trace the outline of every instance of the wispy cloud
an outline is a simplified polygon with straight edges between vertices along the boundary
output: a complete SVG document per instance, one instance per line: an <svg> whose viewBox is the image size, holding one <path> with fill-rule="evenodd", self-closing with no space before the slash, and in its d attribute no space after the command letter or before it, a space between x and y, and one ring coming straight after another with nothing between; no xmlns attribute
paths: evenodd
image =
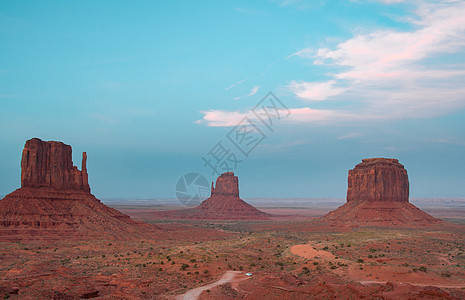
<svg viewBox="0 0 465 300"><path fill-rule="evenodd" d="M289 116L281 120L284 123L324 123L330 120L336 119L341 120L355 118L352 115L328 110L318 110L307 107L300 108L293 108L289 110L290 112ZM200 120L196 121L197 124L205 124L211 127L228 127L235 126L246 116L250 119L259 121L253 114L249 114L246 112L218 110L200 111L205 116Z"/></svg>
<svg viewBox="0 0 465 300"><path fill-rule="evenodd" d="M254 86L251 90L249 94L246 96L251 96L255 95L258 91L260 87L261 86Z"/></svg>
<svg viewBox="0 0 465 300"><path fill-rule="evenodd" d="M225 127L236 126L247 114L247 113L236 111L230 112L232 111L216 110L201 111L201 113L204 114L203 118L200 120L198 120L194 123L201 124L205 124L211 127Z"/></svg>
<svg viewBox="0 0 465 300"><path fill-rule="evenodd" d="M260 87L261 86L254 86L247 95L243 96L239 96L232 99L235 100L239 100L239 99L248 97L253 96L259 91Z"/></svg>
<svg viewBox="0 0 465 300"><path fill-rule="evenodd" d="M443 138L439 139L433 139L429 141L436 143L447 144L459 146L465 146L465 142L463 141L459 141L455 139L448 139Z"/></svg>
<svg viewBox="0 0 465 300"><path fill-rule="evenodd" d="M441 58L451 54L465 54L465 1L444 1L442 2L412 2L418 5L412 18L407 19L414 29L407 31L392 29L376 30L363 34L356 35L332 48L322 48L315 50L308 47L290 55L286 59L297 57L311 59L313 63L331 67L331 73L322 74L329 78L324 81L291 80L286 88L303 101L319 102L319 109L307 107L291 108L291 114L284 122L301 124L353 122L407 118L422 118L443 115L465 106L465 65L452 65ZM246 114L238 111L210 110L202 112L205 116L197 122L212 126L235 126ZM258 87L254 87L245 97L256 94ZM356 132L339 138L356 138ZM328 99L334 104L328 105L329 109L322 109ZM401 1L379 1L389 4L396 3ZM281 5L290 5L294 3L284 1Z"/></svg>
<svg viewBox="0 0 465 300"><path fill-rule="evenodd" d="M235 87L236 86L241 84L247 80L248 79L244 79L239 81L235 83L234 83L229 86L224 89L227 90L228 90Z"/></svg>
<svg viewBox="0 0 465 300"><path fill-rule="evenodd" d="M285 57L286 60L291 58L295 56L308 57L314 57L314 50L309 48L305 48L303 49L298 51L292 54Z"/></svg>
<svg viewBox="0 0 465 300"><path fill-rule="evenodd" d="M349 133L348 133L344 135L338 137L337 140L341 140L350 139L356 138L361 136L363 135L359 132L351 132Z"/></svg>
<svg viewBox="0 0 465 300"><path fill-rule="evenodd" d="M309 140L293 140L289 141L290 140L275 144L266 144L266 143L258 145L257 149L258 148L259 148L261 152L274 153L280 153L289 151L294 148L305 145L309 144Z"/></svg>
<svg viewBox="0 0 465 300"><path fill-rule="evenodd" d="M297 97L307 100L318 101L326 100L330 97L335 96L342 93L346 91L346 88L336 87L337 83L335 80L331 80L324 82L300 82L292 81L288 87L294 92Z"/></svg>
<svg viewBox="0 0 465 300"><path fill-rule="evenodd" d="M311 101L322 101L330 99L356 103L357 111L351 112L362 117L385 118L428 117L443 114L465 106L465 88L463 84L465 77L465 66L441 63L441 56L452 54L465 54L465 1L446 1L437 3L420 3L415 12L416 17L409 20L415 29L410 31L387 30L379 30L356 36L339 44L334 49L322 48L315 51L309 48L300 50L287 58L295 56L312 59L313 63L341 67L341 71L329 75L331 79L321 82L291 81L287 88L299 98ZM400 1L383 1L392 3ZM429 59L436 58L434 62Z"/></svg>

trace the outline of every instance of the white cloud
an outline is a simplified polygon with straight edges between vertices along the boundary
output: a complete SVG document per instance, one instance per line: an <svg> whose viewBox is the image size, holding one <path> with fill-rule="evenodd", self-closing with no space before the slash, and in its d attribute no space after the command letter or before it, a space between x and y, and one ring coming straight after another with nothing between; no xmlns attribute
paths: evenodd
<svg viewBox="0 0 465 300"><path fill-rule="evenodd" d="M300 82L292 81L288 87L294 92L297 97L307 100L318 101L326 100L330 97L343 93L347 89L339 87L336 87L337 82L334 80L323 82Z"/></svg>
<svg viewBox="0 0 465 300"><path fill-rule="evenodd" d="M330 98L340 101L356 104L357 110L349 113L367 119L403 118L408 117L429 117L444 114L465 106L465 89L463 85L465 78L465 66L441 63L441 56L452 54L465 54L465 2L461 1L450 2L420 3L415 12L416 18L409 19L414 29L409 31L389 30L379 30L356 36L339 44L333 49L321 48L314 52L311 48L301 50L291 55L313 60L313 63L341 67L341 71L332 74L330 79L324 82L293 81L287 88L299 98L311 101L322 101ZM392 3L400 1L383 1ZM437 59L433 62L431 58Z"/></svg>
<svg viewBox="0 0 465 300"><path fill-rule="evenodd" d="M290 114L288 118L283 120L290 122L324 122L330 120L334 118L340 117L344 114L328 110L322 110L312 109L308 107L301 108L290 108Z"/></svg>
<svg viewBox="0 0 465 300"><path fill-rule="evenodd" d="M251 96L255 95L258 91L260 87L261 86L254 86L251 90L249 94L246 96Z"/></svg>
<svg viewBox="0 0 465 300"><path fill-rule="evenodd" d="M290 55L285 58L286 59L292 58L293 56L308 57L313 57L313 55L314 51L312 49L308 48L304 48L304 49L298 51Z"/></svg>
<svg viewBox="0 0 465 300"><path fill-rule="evenodd" d="M233 112L221 110L209 110L207 111L201 111L204 115L201 120L196 121L197 124L205 124L211 127L225 127L236 126L247 114L245 113L234 111Z"/></svg>
<svg viewBox="0 0 465 300"><path fill-rule="evenodd" d="M228 90L235 87L236 86L241 84L247 80L245 79L239 81L235 83L234 83L229 86L224 89L227 90Z"/></svg>
<svg viewBox="0 0 465 300"><path fill-rule="evenodd" d="M403 31L393 29L377 30L356 36L338 44L335 48L303 49L287 57L295 56L312 60L314 64L330 65L333 73L324 75L329 77L327 81L308 82L295 80L290 82L287 87L295 96L303 100L321 103L321 107L329 100L333 100L330 109L313 109L309 107L291 108L291 115L282 122L291 123L333 123L356 121L386 120L404 118L422 118L443 115L465 106L465 65L453 65L442 62L441 57L452 54L465 57L465 1L456 1L428 3L417 1L418 6L415 12L415 18L408 19L414 29ZM235 111L211 110L202 112L205 116L197 122L212 126L235 126L247 113ZM255 86L246 97L257 93L259 87ZM351 133L339 139L356 137L358 133ZM340 71L333 72L336 67L340 67ZM343 104L339 109L333 106ZM383 2L400 2L387 0Z"/></svg>
<svg viewBox="0 0 465 300"><path fill-rule="evenodd" d="M280 122L287 123L323 123L335 120L350 119L354 117L353 115L327 110L318 110L307 107L300 108L294 108L290 109L290 115L280 120ZM201 120L196 121L197 124L205 124L211 127L227 127L236 126L246 115L249 119L259 121L254 114L245 112L217 110L210 110L208 111L201 111L204 115Z"/></svg>
<svg viewBox="0 0 465 300"><path fill-rule="evenodd" d="M248 97L253 96L259 91L260 87L261 86L254 86L247 95L243 96L239 96L232 99L235 100L239 100L239 99Z"/></svg>

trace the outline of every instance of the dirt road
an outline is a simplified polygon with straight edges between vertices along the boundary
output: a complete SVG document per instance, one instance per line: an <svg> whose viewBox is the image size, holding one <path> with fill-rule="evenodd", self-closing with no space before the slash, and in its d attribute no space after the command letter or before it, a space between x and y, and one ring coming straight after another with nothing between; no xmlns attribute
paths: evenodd
<svg viewBox="0 0 465 300"><path fill-rule="evenodd" d="M248 279L243 272L237 271L227 271L218 281L199 287L193 289L183 294L176 297L177 300L197 300L201 293L205 290L207 290L226 283L232 283L242 281Z"/></svg>

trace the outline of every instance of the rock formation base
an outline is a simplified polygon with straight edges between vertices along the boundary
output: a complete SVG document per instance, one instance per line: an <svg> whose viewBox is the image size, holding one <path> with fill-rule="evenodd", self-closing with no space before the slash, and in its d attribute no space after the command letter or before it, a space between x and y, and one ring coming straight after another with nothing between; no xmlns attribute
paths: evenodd
<svg viewBox="0 0 465 300"><path fill-rule="evenodd" d="M408 225L426 226L436 224L441 222L441 220L435 218L424 212L414 205L407 202L400 202L402 203L378 201L374 202L366 201L351 201L343 205L336 210L329 213L321 219L335 226L387 226Z"/></svg>
<svg viewBox="0 0 465 300"><path fill-rule="evenodd" d="M349 170L348 180L347 203L335 210L316 220L315 223L324 223L339 227L344 226L424 226L438 224L442 221L431 216L408 202L409 190L409 183L407 173L403 165L399 163L397 159L377 158L365 159L352 170Z"/></svg>
<svg viewBox="0 0 465 300"><path fill-rule="evenodd" d="M239 194L238 179L233 172L227 172L218 177L216 181L216 186L214 186L212 182L211 196L195 208L160 212L153 213L152 217L170 218L177 219L194 219L217 220L267 220L272 216L257 209L251 205L240 199Z"/></svg>
<svg viewBox="0 0 465 300"><path fill-rule="evenodd" d="M71 147L60 142L45 142L35 138L26 142L21 163L22 171L21 177L22 187L4 197L0 202L0 238L20 238L26 236L30 238L66 237L90 235L103 236L127 237L131 235L150 231L155 227L133 220L128 216L103 204L94 196L90 192L86 167L86 153L83 154L82 172L72 165L71 154Z"/></svg>

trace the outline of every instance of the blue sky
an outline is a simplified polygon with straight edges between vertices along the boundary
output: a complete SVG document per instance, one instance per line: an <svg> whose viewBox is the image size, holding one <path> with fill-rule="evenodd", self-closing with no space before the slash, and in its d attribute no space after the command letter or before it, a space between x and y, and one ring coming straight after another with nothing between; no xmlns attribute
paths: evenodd
<svg viewBox="0 0 465 300"><path fill-rule="evenodd" d="M219 141L241 160L235 171L240 179L241 197L345 197L348 170L367 157L396 157L408 169L412 197L465 197L465 123L465 1L321 1L266 1L0 1L0 194L6 194L20 186L20 166L21 150L26 140L33 137L49 140L59 140L72 145L74 162L80 167L80 152L87 150L91 189L97 197L174 197L174 187L179 177L188 172L200 172L210 180L216 178L202 160ZM227 135L246 115L267 136L246 157L227 139ZM273 92L289 110L290 115L275 121L272 132L249 111L269 92Z"/></svg>

